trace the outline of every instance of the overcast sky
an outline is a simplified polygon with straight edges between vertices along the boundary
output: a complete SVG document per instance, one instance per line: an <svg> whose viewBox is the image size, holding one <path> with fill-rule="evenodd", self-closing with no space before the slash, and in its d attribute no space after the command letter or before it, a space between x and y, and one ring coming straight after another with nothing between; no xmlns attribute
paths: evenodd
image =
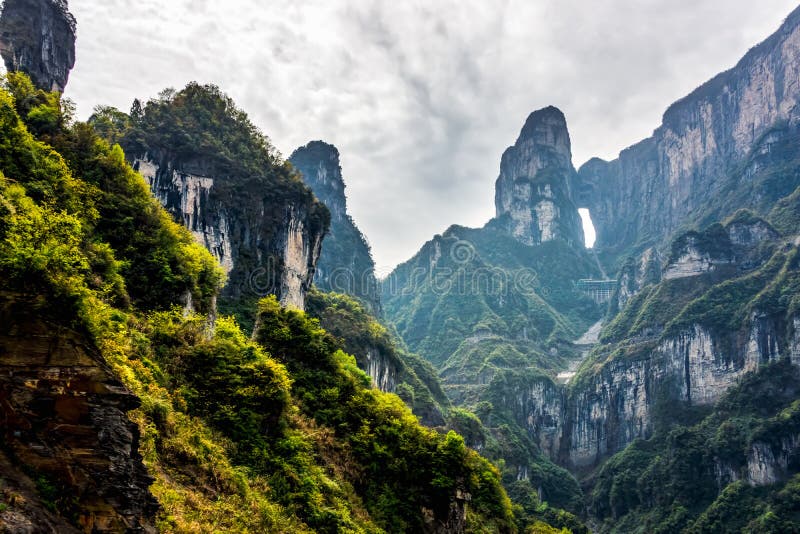
<svg viewBox="0 0 800 534"><path fill-rule="evenodd" d="M424 242L453 224L480 226L494 215L494 186L502 151L514 142L529 112L551 104L563 109L569 124L576 168L593 155L611 159L625 147L651 134L666 107L718 72L731 67L748 49L774 32L797 3L788 0L354 0L136 0L70 0L70 8L78 21L77 61L65 93L77 103L79 116L85 119L97 103L128 109L134 97L150 98L166 87L180 88L192 80L220 85L270 138L286 158L298 146L318 138L339 147L351 214L371 243L380 274L414 254Z"/></svg>

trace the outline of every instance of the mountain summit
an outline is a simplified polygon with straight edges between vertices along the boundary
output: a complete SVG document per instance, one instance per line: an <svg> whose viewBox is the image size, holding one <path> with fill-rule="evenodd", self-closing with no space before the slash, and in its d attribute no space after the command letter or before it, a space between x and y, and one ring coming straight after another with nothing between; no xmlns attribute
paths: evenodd
<svg viewBox="0 0 800 534"><path fill-rule="evenodd" d="M3 65L8 71L22 71L29 75L35 85L46 90L64 91L71 70L75 62L75 43L76 21L69 11L66 0L7 0L0 3L0 53Z"/></svg>
<svg viewBox="0 0 800 534"><path fill-rule="evenodd" d="M326 205L331 214L331 225L329 234L325 238L321 255L316 267L315 282L319 288L349 294L361 300L373 313L380 315L381 308L377 281L375 275L375 265L368 242L347 212L345 185L339 159L339 151L335 146L321 141L313 141L294 151L289 160L300 173L304 181L320 201Z"/></svg>
<svg viewBox="0 0 800 534"><path fill-rule="evenodd" d="M532 112L526 121L514 146L508 148L502 156L500 174L496 182L495 200L497 220L514 238L526 245L535 245L557 239L563 240L571 245L583 245L583 233L577 209L571 197L570 184L574 182L577 176L571 160L571 144L565 117L559 109L551 106Z"/></svg>

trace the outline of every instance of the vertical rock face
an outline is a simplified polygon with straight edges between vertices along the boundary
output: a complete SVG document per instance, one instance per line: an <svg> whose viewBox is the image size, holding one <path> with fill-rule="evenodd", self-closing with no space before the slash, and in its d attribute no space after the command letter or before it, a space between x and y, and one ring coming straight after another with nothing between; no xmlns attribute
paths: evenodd
<svg viewBox="0 0 800 534"><path fill-rule="evenodd" d="M589 381L573 391L568 401L567 413L563 417L568 424L564 431L565 439L562 443L561 460L571 466L591 466L606 456L622 449L635 439L649 437L653 430L653 412L657 402L667 399L679 400L695 405L712 405L745 374L754 371L762 364L791 355L791 347L777 348L781 326L768 317L759 315L751 318L752 325L748 341L733 353L720 347L725 341L699 325L668 338L651 347L641 347L635 356L611 362Z"/></svg>
<svg viewBox="0 0 800 534"><path fill-rule="evenodd" d="M258 184L239 183L235 192L220 184L226 181L213 177L203 165L188 163L181 169L166 156L156 157L146 155L134 161L133 165L147 181L153 193L174 217L188 228L198 242L206 247L219 261L229 277L221 298L237 299L243 296L261 296L275 293L283 304L304 309L305 295L312 282L321 247L324 229L310 223L307 207L302 203L285 202L275 206L272 198L258 188Z"/></svg>
<svg viewBox="0 0 800 534"><path fill-rule="evenodd" d="M661 279L662 273L661 258L656 248L650 247L644 251L638 259L629 258L621 268L618 274L618 286L617 299L614 304L617 310L621 310L634 296L640 292L642 288L648 285L658 283Z"/></svg>
<svg viewBox="0 0 800 534"><path fill-rule="evenodd" d="M378 348L372 347L367 350L364 357L360 358L359 366L370 376L374 385L382 391L389 392L395 392L397 387L398 379L398 366L396 362L386 357Z"/></svg>
<svg viewBox="0 0 800 534"><path fill-rule="evenodd" d="M523 426L529 433L537 438L537 443L541 451L552 458L558 457L565 425L565 391L554 384L549 378L542 377L529 381L520 381L518 388L509 388L506 397L502 399L504 404L511 407L511 412L517 420L524 422Z"/></svg>
<svg viewBox="0 0 800 534"><path fill-rule="evenodd" d="M572 199L571 187L577 176L571 162L571 146L565 118L561 111L551 106L534 112L529 116L514 146L508 148L502 156L500 174L496 182L495 201L497 218L517 240L527 245L534 245L557 239L563 240L570 244L583 246L583 233L579 215Z"/></svg>
<svg viewBox="0 0 800 534"><path fill-rule="evenodd" d="M76 21L69 12L66 0L6 0L0 7L0 52L5 68L10 71L21 71L27 73L38 87L47 90L63 91L66 86L69 74L75 62L75 41Z"/></svg>
<svg viewBox="0 0 800 534"><path fill-rule="evenodd" d="M717 76L669 108L653 136L623 151L615 161L590 160L579 170L578 205L590 208L597 232L597 247L621 251L638 242L657 244L685 223L705 223L727 217L726 209L746 207L766 211L775 200L791 193L800 182L800 175L792 170L798 166L794 153L800 122L800 15L799 8L790 15L778 31L751 51L732 69Z"/></svg>
<svg viewBox="0 0 800 534"><path fill-rule="evenodd" d="M331 224L329 233L325 239L315 276L315 284L322 289L344 293L357 297L370 308L373 313L380 314L381 308L377 281L375 275L375 266L368 243L347 212L345 185L342 175L338 151L335 146L319 141L314 141L294 151L289 160L301 174L305 182L312 190L319 200L325 204L331 213Z"/></svg>
<svg viewBox="0 0 800 534"><path fill-rule="evenodd" d="M583 384L572 393L564 419L568 420L562 444L562 462L572 466L591 466L605 456L623 448L635 438L649 436L650 429L649 406L653 379L660 375L648 358L634 361L612 362L587 384Z"/></svg>
<svg viewBox="0 0 800 534"><path fill-rule="evenodd" d="M694 235L684 235L682 241L670 260L663 273L663 278L667 280L695 276L714 271L733 263L733 258L729 250L722 251L718 250L710 250Z"/></svg>
<svg viewBox="0 0 800 534"><path fill-rule="evenodd" d="M774 444L759 442L753 443L747 455L746 480L751 484L757 486L769 485L788 478L796 468L797 454L800 447L800 436L795 434L783 438ZM793 469L788 468L793 464Z"/></svg>
<svg viewBox="0 0 800 534"><path fill-rule="evenodd" d="M338 149L333 145L320 141L313 141L295 150L288 159L301 174L305 182L314 192L318 199L326 205L331 213L331 221L344 221L347 217L347 211L344 180L342 174Z"/></svg>
<svg viewBox="0 0 800 534"><path fill-rule="evenodd" d="M2 470L16 493L31 491L30 481L58 481L51 499L62 517L76 517L72 526L55 523L46 515L25 511L20 515L26 517L32 532L48 531L69 532L72 527L88 532L154 531L152 520L158 505L147 489L152 481L145 468L138 450L139 428L127 418L126 412L139 406L139 400L123 386L106 365L100 352L84 335L45 318L41 303L33 302L18 295L0 293L0 435L2 439L1 455L14 465L15 471ZM0 524L14 520L14 504L0 514Z"/></svg>

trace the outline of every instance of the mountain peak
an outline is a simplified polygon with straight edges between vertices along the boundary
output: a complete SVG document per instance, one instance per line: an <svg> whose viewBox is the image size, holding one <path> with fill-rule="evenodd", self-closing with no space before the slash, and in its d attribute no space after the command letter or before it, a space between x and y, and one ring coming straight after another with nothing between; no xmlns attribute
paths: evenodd
<svg viewBox="0 0 800 534"><path fill-rule="evenodd" d="M75 62L76 23L74 17L70 14L66 0L7 0L0 3L0 66L9 71L22 71L29 75L36 86L43 89L63 92L68 80L69 74Z"/></svg>
<svg viewBox="0 0 800 534"><path fill-rule="evenodd" d="M538 145L551 147L558 152L566 155L571 159L571 144L566 119L562 111L552 105L532 112L528 117L516 141L516 145L527 142L532 142Z"/></svg>
<svg viewBox="0 0 800 534"><path fill-rule="evenodd" d="M297 153L312 153L318 156L327 156L338 161L339 156L339 152L336 146L321 140L313 140L295 150L290 158L294 158Z"/></svg>
<svg viewBox="0 0 800 534"><path fill-rule="evenodd" d="M320 289L349 294L359 299L376 315L381 315L381 308L377 281L374 274L375 266L367 240L348 215L347 210L344 181L340 164L338 148L331 144L319 140L310 142L294 151L289 160L301 175L303 180L312 190L319 200L327 206L331 214L331 222L330 233L325 237L315 277L315 283Z"/></svg>
<svg viewBox="0 0 800 534"><path fill-rule="evenodd" d="M571 185L576 175L571 159L571 145L565 115L552 105L533 112L529 115L514 146L508 148L502 156L500 174L496 182L495 202L497 218L502 219L510 234L524 244L533 245L556 239L575 245L583 245L583 237L578 214L571 197Z"/></svg>
<svg viewBox="0 0 800 534"><path fill-rule="evenodd" d="M310 142L294 151L289 160L301 175L305 183L312 189L315 194L329 209L334 220L342 220L346 214L345 184L342 175L338 149L332 144L319 140Z"/></svg>

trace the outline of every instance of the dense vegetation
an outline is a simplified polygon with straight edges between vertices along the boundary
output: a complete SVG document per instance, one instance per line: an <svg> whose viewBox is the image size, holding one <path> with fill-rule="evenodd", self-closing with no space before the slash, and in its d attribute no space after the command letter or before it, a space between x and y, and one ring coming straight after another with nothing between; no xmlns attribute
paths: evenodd
<svg viewBox="0 0 800 534"><path fill-rule="evenodd" d="M144 104L135 101L129 114L107 107L97 107L89 122L108 142L119 142L130 164L142 158L155 163L169 182L174 171L213 178L214 182L197 223L207 226L217 233L223 233L231 252L233 268L218 301L220 312L234 315L248 331L252 329L252 312L259 298L271 293L279 294L282 286L282 273L286 270L284 251L278 244L284 243L291 224L303 227L311 239L321 239L330 222L330 213L314 196L290 164L282 159L267 137L257 129L242 110L216 86L193 83L178 91L169 89ZM179 203L167 205L179 222L184 222Z"/></svg>
<svg viewBox="0 0 800 534"><path fill-rule="evenodd" d="M497 469L472 451L455 432L442 435L423 427L396 396L376 391L338 341L302 312L282 309L273 297L260 302L256 340L247 338L233 319L225 316L210 323L204 313L222 280L219 269L208 252L192 241L188 231L173 222L150 195L141 178L127 165L121 149L102 140L89 125L70 123L57 96L33 89L22 75L9 75L8 90L0 90L0 262L4 290L38 296L65 321L88 334L116 375L141 399L141 407L129 413L142 432L140 447L146 466L155 479L151 490L161 505L156 525L163 531L397 532L422 530L427 517L442 520L469 495L466 529L475 532L499 532L515 530L510 503L500 484ZM185 292L192 292L200 314L186 308ZM34 138L25 122L48 144Z"/></svg>
<svg viewBox="0 0 800 534"><path fill-rule="evenodd" d="M309 314L319 317L322 326L337 337L341 338L347 351L357 356L359 367L368 369L369 363L364 355L371 352L371 358L383 358L396 368L398 382L396 388L398 394L426 423L454 430L464 438L466 444L502 465L503 482L512 497L520 527L531 526L538 522L567 528L576 533L584 532L585 528L574 515L561 509L565 507L576 512L582 508L582 493L575 479L565 470L554 465L543 456L518 423L519 418L498 400L501 395L513 391L505 381L515 379L516 373L499 373L488 390L499 409L493 409L488 401L480 403L480 418L468 410L451 406L430 363L404 350L394 338L364 308L351 298L344 295L314 291L310 294L307 302ZM518 466L525 469L530 479L517 481ZM525 386L526 380L519 380L521 388Z"/></svg>
<svg viewBox="0 0 800 534"><path fill-rule="evenodd" d="M783 473L771 484L756 486L746 479L757 467L754 449L769 450L777 455L800 430L800 371L787 360L766 366L734 388L706 415L676 413L662 414L658 433L649 440L638 440L606 462L596 476L590 498L592 513L602 521L601 532L760 532L794 532L800 529L800 479L797 474L784 479ZM796 458L788 457L787 472L797 471Z"/></svg>
<svg viewBox="0 0 800 534"><path fill-rule="evenodd" d="M569 512L582 513L583 497L576 479L567 471L550 462L528 430L528 392L543 381L551 385L556 373L579 355L570 343L600 317L602 310L574 287L578 279L592 276L597 268L586 252L556 240L532 247L523 245L491 223L482 229L453 227L424 246L414 258L397 268L384 283L384 311L410 348L423 354L438 370L448 397L460 409L452 411L449 424L465 435L467 443L501 464L504 484L529 524L539 519L580 532L584 527Z"/></svg>
<svg viewBox="0 0 800 534"><path fill-rule="evenodd" d="M309 315L318 319L325 330L343 341L346 352L355 356L360 369L368 369L371 362L381 361L396 383L389 385L427 426L442 426L450 402L443 391L438 376L429 362L403 349L399 341L365 309L363 305L346 295L312 290L307 297L306 310Z"/></svg>

